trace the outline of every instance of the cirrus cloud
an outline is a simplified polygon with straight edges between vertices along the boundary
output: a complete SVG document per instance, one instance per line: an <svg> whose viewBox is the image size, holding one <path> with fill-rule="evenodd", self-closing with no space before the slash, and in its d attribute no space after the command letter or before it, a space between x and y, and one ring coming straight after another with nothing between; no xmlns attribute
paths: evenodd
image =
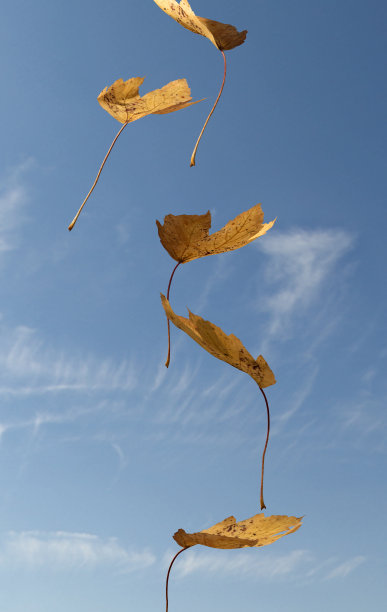
<svg viewBox="0 0 387 612"><path fill-rule="evenodd" d="M61 531L51 532L30 531L16 532L12 531L5 534L0 538L0 569L14 568L32 570L52 570L61 571L77 569L90 570L100 567L108 567L123 573L144 569L154 564L156 558L149 550L135 551L123 547L116 538L101 538L94 534L66 532Z"/></svg>

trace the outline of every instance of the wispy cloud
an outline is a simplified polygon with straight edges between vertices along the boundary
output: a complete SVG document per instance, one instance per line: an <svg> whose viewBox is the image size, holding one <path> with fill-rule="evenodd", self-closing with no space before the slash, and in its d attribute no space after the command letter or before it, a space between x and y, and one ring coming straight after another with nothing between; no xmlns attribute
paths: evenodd
<svg viewBox="0 0 387 612"><path fill-rule="evenodd" d="M266 551L260 551L258 555L256 550L240 551L210 551L206 552L196 551L190 551L186 556L182 556L175 570L177 580L198 572L219 576L222 580L228 575L237 575L241 578L263 581L280 580L294 580L302 582L313 580L324 581L336 578L345 578L361 564L365 562L365 557L361 556L354 557L337 565L337 558L326 559L322 562L316 560L315 556L308 550L297 549L285 554L276 554ZM167 553L164 557L164 565L169 565L171 554Z"/></svg>
<svg viewBox="0 0 387 612"><path fill-rule="evenodd" d="M304 550L296 550L284 555L268 555L262 556L251 554L251 551L238 553L225 557L224 551L220 551L224 554L192 552L181 560L176 572L177 576L183 577L199 571L214 574L237 574L245 577L252 578L272 579L291 575L310 559L310 554Z"/></svg>
<svg viewBox="0 0 387 612"><path fill-rule="evenodd" d="M0 316L0 334L2 339L0 349L0 395L25 396L72 391L119 390L128 391L135 386L136 376L133 363L127 360L117 361L107 358L79 352L64 351L48 344L40 335L38 331L22 325L12 329L8 328L5 319ZM34 163L32 159L10 169L4 176L0 177L0 266L4 254L17 248L19 244L19 233L22 225L26 218L26 205L28 198L25 175Z"/></svg>
<svg viewBox="0 0 387 612"><path fill-rule="evenodd" d="M0 569L18 568L37 571L42 570L59 571L76 569L81 570L91 570L99 567L110 568L116 571L125 573L144 569L154 564L156 559L150 550L135 551L125 548L114 538L103 539L95 535L84 533L60 532L46 532L28 531L26 532L8 532L0 538Z"/></svg>
<svg viewBox="0 0 387 612"><path fill-rule="evenodd" d="M2 345L0 349L0 394L24 396L35 394L42 394L67 391L130 390L136 386L136 374L134 366L130 361L124 360L118 363L108 358L101 359L92 355L72 354L47 346L36 330L23 326L10 330L3 326L2 331Z"/></svg>
<svg viewBox="0 0 387 612"><path fill-rule="evenodd" d="M288 421L292 418L295 413L299 411L312 391L318 372L318 367L314 366L307 377L306 376L302 384L300 384L293 398L289 402L289 408L274 418L274 426L272 429L273 432L278 431L287 426Z"/></svg>
<svg viewBox="0 0 387 612"><path fill-rule="evenodd" d="M325 578L325 580L329 580L339 578L345 578L351 573L358 567L366 561L365 556L356 556L340 564L331 570Z"/></svg>
<svg viewBox="0 0 387 612"><path fill-rule="evenodd" d="M90 405L82 406L73 405L66 408L61 407L57 410L48 409L50 410L39 409L29 418L17 418L6 423L0 423L0 438L6 432L26 429L30 429L33 435L38 434L41 428L48 425L59 425L70 424L83 418L95 417L96 413L101 412L105 413L117 409L113 401L103 400L96 403L92 402Z"/></svg>
<svg viewBox="0 0 387 612"><path fill-rule="evenodd" d="M307 307L318 297L327 281L337 273L337 263L353 245L354 239L348 232L338 229L308 231L300 229L296 229L288 232L276 232L257 244L257 247L267 255L268 259L265 270L265 276L269 287L273 287L271 294L262 300L260 307L271 315L267 332L270 338L284 334L288 336L291 319L296 315L302 315Z"/></svg>
<svg viewBox="0 0 387 612"><path fill-rule="evenodd" d="M338 406L338 414L341 421L341 430L340 435L349 436L350 441L358 448L366 447L368 452L377 453L386 453L387 449L386 433L387 429L386 401L387 395L385 388L380 391L360 392L356 389L357 395L353 397L351 402L347 399Z"/></svg>
<svg viewBox="0 0 387 612"><path fill-rule="evenodd" d="M18 230L24 219L24 208L28 198L27 191L25 187L23 175L32 165L32 160L27 160L26 162L12 169L7 175L0 178L0 253L12 250L16 248L18 244Z"/></svg>
<svg viewBox="0 0 387 612"><path fill-rule="evenodd" d="M243 402L240 401L240 388L244 388L246 381L243 377L227 375L227 371L214 382L211 378L204 379L200 356L194 361L189 360L179 363L168 372L168 378L161 389L157 390L157 408L152 417L152 423L157 426L157 434L160 439L163 435L193 443L214 444L215 439L220 445L230 444L230 436L232 445L241 443L246 437L242 430L227 430L227 423L236 419L238 414L247 412L249 401L244 393ZM256 403L256 393L254 388L253 398ZM156 401L153 395L152 402ZM148 401L152 398L150 394Z"/></svg>

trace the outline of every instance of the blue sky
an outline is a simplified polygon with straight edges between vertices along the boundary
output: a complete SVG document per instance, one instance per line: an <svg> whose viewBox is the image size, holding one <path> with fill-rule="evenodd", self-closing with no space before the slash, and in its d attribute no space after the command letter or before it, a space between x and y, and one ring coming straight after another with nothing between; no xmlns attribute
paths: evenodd
<svg viewBox="0 0 387 612"><path fill-rule="evenodd" d="M158 293L165 292L174 263L160 245L155 220L170 214L203 214L210 208L214 230L257 203L262 203L266 221L278 220L266 236L238 251L191 262L178 269L170 298L175 312L186 317L186 307L239 337L253 355L264 354L278 381L268 390L273 426L265 470L266 514L306 515L300 531L266 548L226 552L195 546L176 561L170 588L170 610L221 610L310 612L382 610L386 595L386 360L386 135L385 30L387 10L384 1L248 1L241 3L195 0L195 13L249 30L245 44L227 53L228 75L223 96L199 148L196 168L189 168L190 153L222 79L223 59L210 42L179 27L150 0L138 2L30 2L4 0L0 26L0 66L2 74L0 180L0 435L0 608L6 612L97 612L164 609L164 584L167 564L178 549L171 535L179 528L197 532L233 514L239 520L258 513L260 460L265 434L265 408L251 378L212 357L173 327L172 362L166 371L166 324ZM71 234L66 229L84 197L119 126L97 103L98 93L116 79L145 76L142 94L178 78L187 78L194 98L207 100L173 114L147 117L128 126L115 147L96 189Z"/></svg>

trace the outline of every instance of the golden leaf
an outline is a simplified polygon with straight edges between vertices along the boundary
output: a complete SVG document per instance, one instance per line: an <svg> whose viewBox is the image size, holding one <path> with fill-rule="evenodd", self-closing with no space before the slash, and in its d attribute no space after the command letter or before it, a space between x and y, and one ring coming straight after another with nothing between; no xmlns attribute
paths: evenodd
<svg viewBox="0 0 387 612"><path fill-rule="evenodd" d="M191 93L186 79L179 79L171 82L159 89L150 92L141 97L139 93L139 88L144 81L144 77L137 77L124 81L120 78L110 86L105 88L98 96L98 101L103 108L116 119L123 124L113 140L103 160L93 184L68 228L71 231L88 199L92 193L98 181L104 166L119 136L129 123L151 114L164 114L185 108L200 101L192 102Z"/></svg>
<svg viewBox="0 0 387 612"><path fill-rule="evenodd" d="M221 329L210 322L205 320L189 311L189 319L176 315L172 309L168 300L161 294L162 303L167 316L174 324L177 327L186 333L208 352L217 358L226 362L238 369L248 374L256 381L260 388L264 388L276 383L273 372L261 355L255 360L237 337L232 334L227 336Z"/></svg>
<svg viewBox="0 0 387 612"><path fill-rule="evenodd" d="M227 24L196 16L189 4L187 0L181 0L180 3L174 0L154 0L161 9L176 21L188 30L206 37L219 49L223 56L224 64L224 73L222 83L216 100L206 120L200 133L191 156L190 167L195 166L196 155L199 144L205 129L220 99L225 83L227 69L225 51L240 45L245 41L247 30L240 32L232 25Z"/></svg>
<svg viewBox="0 0 387 612"><path fill-rule="evenodd" d="M159 89L150 92L141 97L139 94L139 88L144 81L144 77L136 77L125 81L119 79L113 83L110 87L106 87L98 96L98 101L103 108L121 123L126 124L134 121L150 114L163 114L172 112L189 106L198 102L192 102L191 93L186 79L179 79L171 82Z"/></svg>
<svg viewBox="0 0 387 612"><path fill-rule="evenodd" d="M232 251L246 245L266 233L274 224L275 220L265 224L263 222L264 215L260 203L244 212L228 223L219 231L209 235L211 224L211 215L209 211L203 215L167 215L164 220L164 226L157 220L158 231L161 243L173 259L181 263L185 263L201 257Z"/></svg>
<svg viewBox="0 0 387 612"><path fill-rule="evenodd" d="M229 50L240 45L245 41L247 30L240 32L233 26L231 25L196 16L187 0L181 0L180 3L174 0L154 0L161 9L186 29L206 37L220 50Z"/></svg>
<svg viewBox="0 0 387 612"><path fill-rule="evenodd" d="M205 530L196 533L188 534L181 528L172 536L181 547L189 547L199 544L210 547L224 549L234 549L246 547L259 547L269 545L284 536L294 532L299 529L302 523L302 517L299 518L285 515L276 515L265 517L263 512L250 518L237 523L233 516L227 518L223 521Z"/></svg>

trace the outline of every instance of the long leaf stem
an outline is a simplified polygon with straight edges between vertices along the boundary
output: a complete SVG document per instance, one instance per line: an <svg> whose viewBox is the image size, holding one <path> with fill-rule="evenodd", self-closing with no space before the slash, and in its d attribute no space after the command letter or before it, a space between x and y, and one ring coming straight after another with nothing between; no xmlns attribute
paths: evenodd
<svg viewBox="0 0 387 612"><path fill-rule="evenodd" d="M170 322L169 318L167 318L168 340L168 350L167 359L165 365L168 369L170 362L171 345L170 338ZM177 269L181 262L178 262L174 268L170 277L167 292L167 300L169 301L170 290L173 277Z"/></svg>
<svg viewBox="0 0 387 612"><path fill-rule="evenodd" d="M195 162L196 154L198 146L208 122L212 115L217 105L222 94L223 89L225 84L227 68L226 57L224 51L220 50L223 56L224 62L224 72L222 84L215 102L206 120L198 138L196 143L192 154L190 163L190 167L195 166Z"/></svg>
<svg viewBox="0 0 387 612"><path fill-rule="evenodd" d="M73 220L68 227L68 229L70 232L73 228L84 206L94 189L98 181L104 166L118 138L124 129L129 123L124 123L116 135L113 141L110 146L108 151L104 158L97 175L95 180L92 186L79 209Z"/></svg>
<svg viewBox="0 0 387 612"><path fill-rule="evenodd" d="M166 612L168 612L168 592L169 578L172 567L177 557L189 547L184 547L186 548L182 548L174 557L171 562L167 573L166 584Z"/></svg>
<svg viewBox="0 0 387 612"><path fill-rule="evenodd" d="M264 468L265 456L268 444L270 431L270 413L268 401L265 393L261 387L259 387L261 392L263 395L265 401L267 412L267 433L266 440L262 457L261 483L260 496L260 505L262 510L266 508L264 501L263 494L263 490Z"/></svg>

